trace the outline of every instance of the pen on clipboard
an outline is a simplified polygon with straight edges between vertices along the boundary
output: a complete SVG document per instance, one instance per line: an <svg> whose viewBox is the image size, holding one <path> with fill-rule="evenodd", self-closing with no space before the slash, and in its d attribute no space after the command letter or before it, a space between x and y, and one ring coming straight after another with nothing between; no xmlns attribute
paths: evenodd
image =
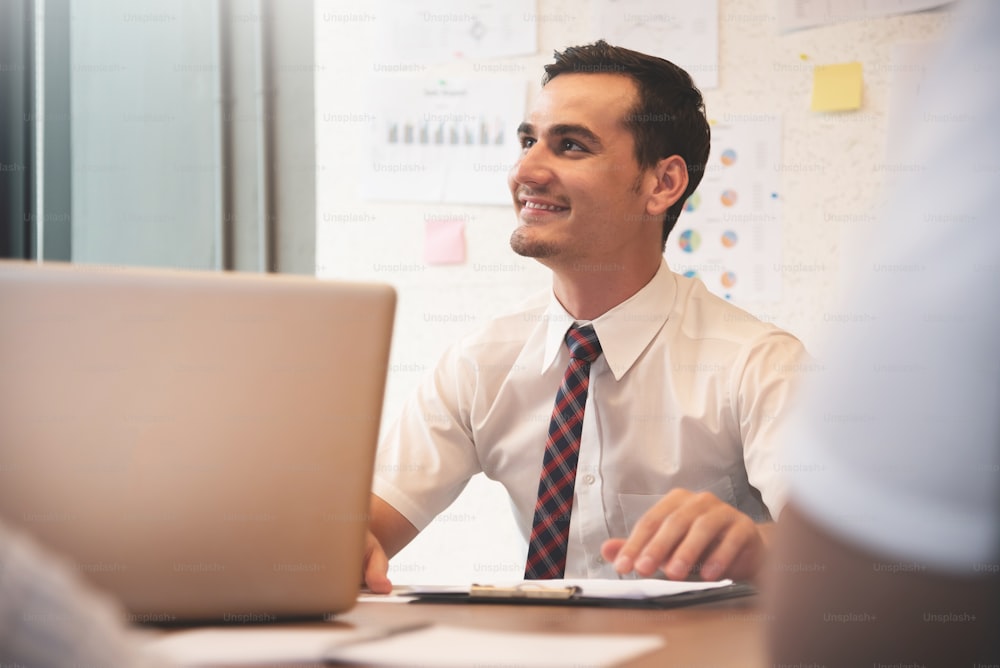
<svg viewBox="0 0 1000 668"><path fill-rule="evenodd" d="M326 655L335 654L336 650L346 647L379 640L431 627L431 622L419 622L389 626L364 628L358 629L357 633L330 642L326 647Z"/></svg>
<svg viewBox="0 0 1000 668"><path fill-rule="evenodd" d="M473 584L468 595L472 598L520 598L568 600L580 593L580 587L574 585L560 586L545 585L528 582L510 586L482 585Z"/></svg>

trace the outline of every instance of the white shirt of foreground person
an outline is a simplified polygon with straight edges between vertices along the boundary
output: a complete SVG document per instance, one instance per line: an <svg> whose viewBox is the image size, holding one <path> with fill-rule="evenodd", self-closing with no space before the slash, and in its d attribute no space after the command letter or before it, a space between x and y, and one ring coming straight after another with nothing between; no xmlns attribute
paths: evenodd
<svg viewBox="0 0 1000 668"><path fill-rule="evenodd" d="M87 666L143 668L167 668L167 663L142 651L143 637L126 623L125 613L113 600L91 588L79 578L73 564L61 557L55 556L38 545L26 534L15 531L0 520L0 666L14 668L64 668L68 666Z"/></svg>
<svg viewBox="0 0 1000 668"><path fill-rule="evenodd" d="M591 366L569 537L566 577L620 577L600 556L600 546L608 539L627 535L638 518L671 489L707 490L759 521L778 513L784 500L783 478L771 438L793 390L793 380L806 362L802 345L795 337L754 317L708 292L702 282L674 274L663 261L655 277L631 298L592 321L604 352ZM458 496L472 475L481 472L503 484L511 497L516 523L527 544L536 500L539 475L553 403L569 358L563 339L573 320L549 291L525 310L497 319L479 333L451 347L409 400L379 446L373 492L401 512L420 531Z"/></svg>
<svg viewBox="0 0 1000 668"><path fill-rule="evenodd" d="M1000 553L1000 302L997 291L1000 257L997 192L1000 179L1000 90L995 83L1000 71L1000 2L960 3L957 31L937 58L912 110L912 125L908 130L910 157L900 156L900 164L910 167L898 184L851 300L843 305L863 323L839 329L829 355L822 355L827 371L817 379L788 438L787 468L794 472L791 498L802 513L831 533L852 544L913 566L962 575L984 575L983 568L996 568Z"/></svg>

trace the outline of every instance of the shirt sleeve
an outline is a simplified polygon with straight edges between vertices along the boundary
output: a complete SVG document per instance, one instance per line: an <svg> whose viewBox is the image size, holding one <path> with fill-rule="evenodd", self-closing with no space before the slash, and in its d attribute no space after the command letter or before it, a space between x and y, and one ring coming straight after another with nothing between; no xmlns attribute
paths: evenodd
<svg viewBox="0 0 1000 668"><path fill-rule="evenodd" d="M391 424L380 444L376 459L373 492L405 516L418 530L422 530L457 498L473 475L480 472L481 468L470 428L469 410L477 378L474 359L464 353L464 346L460 343L449 348L432 371L424 377L417 389L405 403L399 417Z"/></svg>
<svg viewBox="0 0 1000 668"><path fill-rule="evenodd" d="M737 377L733 384L735 396L732 402L743 445L743 455L749 483L760 492L762 501L773 518L777 519L788 495L788 481L781 464L778 435L791 413L801 377L816 366L798 339L784 331L775 329L760 338L748 348L745 362L734 366Z"/></svg>

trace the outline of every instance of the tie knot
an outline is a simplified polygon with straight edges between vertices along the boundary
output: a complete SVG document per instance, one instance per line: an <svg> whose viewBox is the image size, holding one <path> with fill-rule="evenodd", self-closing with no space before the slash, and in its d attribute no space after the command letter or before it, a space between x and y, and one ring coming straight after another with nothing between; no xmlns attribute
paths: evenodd
<svg viewBox="0 0 1000 668"><path fill-rule="evenodd" d="M573 327L568 330L565 340L572 358L583 360L589 363L594 361L600 354L602 350L597 335L592 326L588 325L583 327Z"/></svg>

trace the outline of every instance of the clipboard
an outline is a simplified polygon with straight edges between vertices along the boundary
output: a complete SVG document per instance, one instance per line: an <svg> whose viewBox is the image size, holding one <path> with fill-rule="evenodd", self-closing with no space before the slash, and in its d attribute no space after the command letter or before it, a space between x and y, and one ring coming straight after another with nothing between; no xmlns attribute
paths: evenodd
<svg viewBox="0 0 1000 668"><path fill-rule="evenodd" d="M592 607L644 609L667 609L755 595L759 592L752 584L745 582L736 582L725 586L666 595L640 598L622 597L586 596L578 586L551 586L533 582L509 586L487 585L472 585L467 592L415 592L412 604L449 604L487 604Z"/></svg>

